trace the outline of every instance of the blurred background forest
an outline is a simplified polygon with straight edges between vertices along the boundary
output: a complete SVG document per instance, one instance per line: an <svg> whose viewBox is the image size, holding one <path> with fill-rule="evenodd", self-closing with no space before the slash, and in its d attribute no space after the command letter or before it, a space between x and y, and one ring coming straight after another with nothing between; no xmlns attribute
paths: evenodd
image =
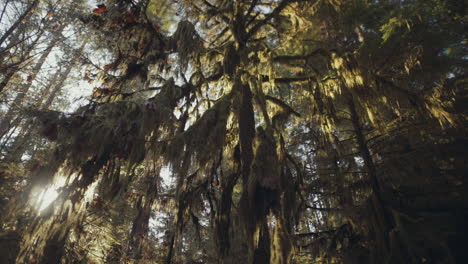
<svg viewBox="0 0 468 264"><path fill-rule="evenodd" d="M467 26L466 3L455 0L27 0L0 0L0 264L21 263L175 263L277 263L468 263L468 155Z"/></svg>

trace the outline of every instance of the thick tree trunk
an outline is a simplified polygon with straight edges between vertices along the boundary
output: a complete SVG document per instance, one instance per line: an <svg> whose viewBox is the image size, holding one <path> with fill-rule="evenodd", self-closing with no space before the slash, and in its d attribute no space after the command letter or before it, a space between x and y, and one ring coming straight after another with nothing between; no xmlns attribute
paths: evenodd
<svg viewBox="0 0 468 264"><path fill-rule="evenodd" d="M240 80L236 80L237 83L235 88L240 89L241 99L241 105L238 119L239 121L239 136L240 154L242 183L242 191L239 211L240 209L241 222L246 240L248 252L248 264L254 263L255 255L254 235L256 227L256 219L251 197L253 194L249 193L249 182L252 181L250 170L254 155L253 150L253 143L255 136L255 125L253 105L252 100L253 96L249 86L240 83Z"/></svg>
<svg viewBox="0 0 468 264"><path fill-rule="evenodd" d="M141 258L143 242L148 234L148 227L153 204L157 196L157 192L156 177L148 177L148 188L145 195L141 197L137 203L137 208L138 212L133 221L132 229L130 234L129 243L128 255L133 259L137 260Z"/></svg>
<svg viewBox="0 0 468 264"><path fill-rule="evenodd" d="M239 176L237 173L232 173L226 180L222 182L223 189L216 214L215 224L215 228L216 244L218 248L218 252L220 259L222 259L228 256L230 248L230 238L229 233L231 222L231 211L232 195L234 187L237 181Z"/></svg>

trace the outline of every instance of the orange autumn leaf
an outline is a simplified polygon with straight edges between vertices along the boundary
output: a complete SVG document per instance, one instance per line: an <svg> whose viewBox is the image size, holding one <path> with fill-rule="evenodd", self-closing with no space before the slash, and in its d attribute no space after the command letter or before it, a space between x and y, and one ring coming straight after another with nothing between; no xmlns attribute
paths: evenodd
<svg viewBox="0 0 468 264"><path fill-rule="evenodd" d="M95 14L99 14L103 13L106 9L107 8L97 8L93 10L94 15Z"/></svg>
<svg viewBox="0 0 468 264"><path fill-rule="evenodd" d="M99 4L101 5L98 5L96 9L93 10L94 15L95 14L99 14L103 13L107 9L105 5L103 4Z"/></svg>
<svg viewBox="0 0 468 264"><path fill-rule="evenodd" d="M49 18L53 16L51 13L49 13L45 16Z"/></svg>

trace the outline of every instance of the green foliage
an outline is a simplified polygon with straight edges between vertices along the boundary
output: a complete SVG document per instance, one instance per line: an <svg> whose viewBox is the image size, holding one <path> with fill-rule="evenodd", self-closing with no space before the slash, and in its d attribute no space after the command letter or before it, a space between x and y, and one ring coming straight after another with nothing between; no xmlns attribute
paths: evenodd
<svg viewBox="0 0 468 264"><path fill-rule="evenodd" d="M407 31L411 31L411 25L409 20L408 19L404 19L401 17L393 17L389 19L387 23L381 26L380 30L382 33L382 38L383 42L387 42L390 38L392 36L398 33L402 33L401 29L402 27L406 27Z"/></svg>

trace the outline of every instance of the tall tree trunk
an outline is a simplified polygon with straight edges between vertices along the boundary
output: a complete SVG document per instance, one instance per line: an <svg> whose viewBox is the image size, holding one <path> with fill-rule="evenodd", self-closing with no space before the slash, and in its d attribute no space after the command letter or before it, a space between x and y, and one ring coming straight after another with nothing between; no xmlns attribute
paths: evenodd
<svg viewBox="0 0 468 264"><path fill-rule="evenodd" d="M373 192L378 198L380 200L382 200L381 195L381 188L380 183L377 176L377 171L371 155L369 150L367 146L362 126L361 126L354 102L354 100L351 94L349 94L350 98L348 100L348 106L351 116L351 120L356 137L357 142L359 150L364 162L368 175L370 179Z"/></svg>
<svg viewBox="0 0 468 264"><path fill-rule="evenodd" d="M28 148L28 144L34 131L34 124L25 124L25 125L18 134L15 138L11 146L7 152L6 160L13 161L19 161L24 153ZM44 101L40 102L37 108L43 110L48 109L52 103L58 93L63 86L64 81L66 80L70 71L71 71L72 65L69 65L66 72L62 73L59 71L56 72L47 86L44 90L41 98L46 98L45 103ZM14 121L13 121L11 126L15 126L22 121L19 119ZM61 74L61 78L58 82L57 79Z"/></svg>
<svg viewBox="0 0 468 264"><path fill-rule="evenodd" d="M75 59L79 57L83 50L87 42L84 42L81 46L76 52L76 55L72 58L65 71L61 73L58 69L47 86L45 87L41 98L46 98L45 101L39 102L38 109L43 110L49 109L55 99L64 85L64 84L75 65L74 63ZM26 150L27 144L31 137L33 130L34 126L30 124L23 128L15 140L8 152L7 160L19 160Z"/></svg>
<svg viewBox="0 0 468 264"><path fill-rule="evenodd" d="M345 89L348 99L348 107L350 112L351 120L356 137L356 139L360 155L363 159L366 170L371 183L372 192L373 194L370 200L368 209L370 210L369 221L373 229L371 232L374 237L376 244L374 248L374 252L371 257L371 262L374 263L390 256L390 247L389 234L394 225L394 220L387 208L382 197L382 187L377 175L377 170L367 145L363 131L362 125L361 125L352 94L346 89Z"/></svg>
<svg viewBox="0 0 468 264"><path fill-rule="evenodd" d="M8 5L11 0L6 0L2 9L2 11L0 15L0 22L1 22L6 11L6 9Z"/></svg>
<svg viewBox="0 0 468 264"><path fill-rule="evenodd" d="M33 42L33 44L27 44L27 50L20 60L19 64L21 64L23 60L29 56L29 52L34 48L37 41L44 33L45 31L44 29L48 27L53 23L57 23L53 20L44 20L47 16L47 14L53 13L56 7L53 4L47 11L45 16L42 18L41 23L43 25L36 28L36 32L32 31L28 32L29 36L24 36L21 40L20 38L23 33L27 33L24 30L28 28L28 23L21 23L16 29L10 36L8 43L4 48L0 47L0 63L4 63L4 59L9 53L5 52L8 51L14 47L21 44L22 42L26 42L27 38L32 38L36 34L37 34L36 38Z"/></svg>
<svg viewBox="0 0 468 264"><path fill-rule="evenodd" d="M240 175L236 172L229 175L227 179L222 181L222 186L223 191L220 198L218 205L218 210L216 211L215 226L215 239L218 250L219 258L222 259L228 256L230 248L230 233L231 218L232 194L236 183Z"/></svg>
<svg viewBox="0 0 468 264"><path fill-rule="evenodd" d="M44 64L47 58L59 40L59 37L56 35L49 45L44 51L28 77L27 83L25 83L22 85L20 90L10 106L7 112L3 118L0 123L0 138L9 130L11 122L17 110L21 108L22 103L32 85L32 83Z"/></svg>
<svg viewBox="0 0 468 264"><path fill-rule="evenodd" d="M165 259L165 264L171 264L174 253L175 237L175 232L173 235L172 233L170 238L168 252Z"/></svg>
<svg viewBox="0 0 468 264"><path fill-rule="evenodd" d="M182 232L183 224L183 216L186 206L186 202L184 199L184 191L183 189L185 178L180 176L177 180L176 187L175 196L177 200L177 212L173 220L174 224L174 230L170 233L169 246L168 251L165 258L165 264L169 264L173 263L174 251L177 244L181 239L180 238ZM181 132L183 128L181 126L179 132Z"/></svg>
<svg viewBox="0 0 468 264"><path fill-rule="evenodd" d="M20 64L21 64L26 60L27 60L31 53L34 49L39 40L42 36L44 32L45 31L40 31L40 32L36 37L33 42L29 45L27 49L21 57L18 64L17 62L14 66L8 65L9 67L6 74L3 79L0 83L0 92L2 92L9 82L14 75L21 69Z"/></svg>
<svg viewBox="0 0 468 264"><path fill-rule="evenodd" d="M18 67L11 67L13 68L8 68L7 71L6 76L5 74L1 83L0 81L0 92L4 91L3 90L10 81L11 79L18 70Z"/></svg>
<svg viewBox="0 0 468 264"><path fill-rule="evenodd" d="M4 42L18 27L27 17L31 15L35 8L37 8L38 4L39 4L39 0L34 0L30 5L18 18L10 27L9 29L5 31L5 32L0 38L0 47Z"/></svg>
<svg viewBox="0 0 468 264"><path fill-rule="evenodd" d="M240 209L241 222L243 226L243 230L247 245L248 253L248 263L250 264L254 263L255 253L254 236L257 222L255 210L252 206L252 198L253 194L248 192L251 191L248 184L252 181L250 169L254 158L253 147L253 143L255 136L255 127L254 112L252 100L253 96L249 86L242 84L240 78L236 82L234 89L240 89L241 99L241 105L238 118L239 122L239 135L240 155L242 184L242 191L239 209Z"/></svg>
<svg viewBox="0 0 468 264"><path fill-rule="evenodd" d="M129 244L128 255L133 259L137 260L141 258L142 249L142 245L144 240L148 233L148 228L152 207L157 195L157 187L156 182L157 176L147 177L148 184L148 188L144 196L141 196L137 203L137 214L134 219L130 235Z"/></svg>

